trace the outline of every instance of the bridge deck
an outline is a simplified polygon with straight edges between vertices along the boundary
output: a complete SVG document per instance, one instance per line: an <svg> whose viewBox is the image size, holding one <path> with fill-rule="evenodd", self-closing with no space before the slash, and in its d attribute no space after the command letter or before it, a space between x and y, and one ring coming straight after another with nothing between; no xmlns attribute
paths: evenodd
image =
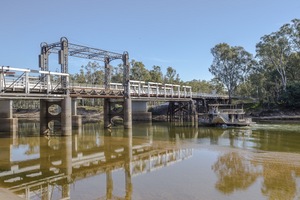
<svg viewBox="0 0 300 200"><path fill-rule="evenodd" d="M69 74L65 73L52 72L6 67L2 66L0 69L0 99L60 99L64 98L68 95L74 98L124 98L124 93L125 95L123 84L119 83L110 83L109 87L105 87L104 85L91 85L87 84L71 83L67 86L61 84L63 78L69 78ZM129 85L129 92L132 99L136 101L187 101L193 99L201 99L205 98L210 99L228 99L228 96L223 95L200 93L192 93L192 89L191 86L172 84L168 84L140 81L130 80Z"/></svg>

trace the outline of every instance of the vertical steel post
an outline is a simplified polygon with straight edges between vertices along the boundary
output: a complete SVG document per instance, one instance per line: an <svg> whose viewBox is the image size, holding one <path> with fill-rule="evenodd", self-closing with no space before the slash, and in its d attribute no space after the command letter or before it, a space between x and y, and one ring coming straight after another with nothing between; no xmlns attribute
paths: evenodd
<svg viewBox="0 0 300 200"><path fill-rule="evenodd" d="M58 54L59 58L59 64L61 64L61 72L64 73L68 73L68 42L67 38L63 37L62 37L60 41L61 43L61 49ZM68 94L68 90L69 82L67 77L65 76L61 76L61 80L62 88L66 90L66 94Z"/></svg>
<svg viewBox="0 0 300 200"><path fill-rule="evenodd" d="M124 69L123 73L123 77L124 95L124 120L124 128L127 129L133 128L132 127L132 105L130 93L130 70L129 57L128 52L124 52L122 57L123 63L123 69Z"/></svg>
<svg viewBox="0 0 300 200"><path fill-rule="evenodd" d="M110 61L109 57L105 57L104 60L104 64L105 64L104 68L105 72L104 81L104 85L106 92L109 92L110 88L111 78L111 74ZM109 128L111 126L110 117L110 99L108 98L104 98L104 128Z"/></svg>
<svg viewBox="0 0 300 200"><path fill-rule="evenodd" d="M49 71L49 53L50 55L48 44L46 43L41 43L41 54L39 56L39 68L43 71ZM41 78L41 85L43 82L43 85L47 85L48 79L45 74L41 74L40 80Z"/></svg>
<svg viewBox="0 0 300 200"><path fill-rule="evenodd" d="M111 72L110 63L109 65L110 61L109 57L105 57L104 60L105 67L104 65L105 73L104 82L105 90L109 90L110 89L111 77Z"/></svg>

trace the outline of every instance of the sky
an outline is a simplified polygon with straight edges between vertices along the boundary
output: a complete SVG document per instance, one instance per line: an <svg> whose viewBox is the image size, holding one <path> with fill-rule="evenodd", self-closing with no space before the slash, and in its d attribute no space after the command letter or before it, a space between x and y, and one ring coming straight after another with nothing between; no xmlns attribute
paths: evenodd
<svg viewBox="0 0 300 200"><path fill-rule="evenodd" d="M171 0L53 0L49 1L43 0L0 0L0 66L8 66L20 68L38 69L38 56L40 52L40 46L42 42L50 43L59 42L61 37L67 37L70 43L92 47L119 53L128 52L130 59L143 62L149 71L155 65L161 66L162 72L166 73L166 68L170 66L175 69L183 81L198 80L210 80L214 77L208 70L213 60L210 50L219 43L226 43L232 46L241 46L247 51L255 55L255 46L263 36L279 30L282 25L296 18L300 18L300 0L294 0ZM73 74L79 72L80 67L87 64L90 60L69 57L69 72ZM57 55L50 55L50 71L55 71L60 68L57 62ZM112 65L121 64L121 61L113 61Z"/></svg>

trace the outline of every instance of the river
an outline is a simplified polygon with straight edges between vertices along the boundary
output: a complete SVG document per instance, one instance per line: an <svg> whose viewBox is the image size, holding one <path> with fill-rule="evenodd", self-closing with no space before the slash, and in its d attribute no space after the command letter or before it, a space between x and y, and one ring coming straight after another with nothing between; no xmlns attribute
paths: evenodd
<svg viewBox="0 0 300 200"><path fill-rule="evenodd" d="M28 199L76 199L80 200L99 199L131 199L135 200L146 199L186 199L212 200L225 199L280 199L278 200L300 199L300 124L294 123L286 124L257 124L250 127L238 128L210 128L204 127L194 128L178 124L162 123L153 123L149 124L141 123L134 124L132 130L124 130L122 126L113 127L109 130L103 130L103 123L95 123L85 124L78 130L74 130L72 137L60 137L59 135L39 136L39 123L31 122L21 122L17 134L2 134L0 141L0 187L11 190L19 196Z"/></svg>

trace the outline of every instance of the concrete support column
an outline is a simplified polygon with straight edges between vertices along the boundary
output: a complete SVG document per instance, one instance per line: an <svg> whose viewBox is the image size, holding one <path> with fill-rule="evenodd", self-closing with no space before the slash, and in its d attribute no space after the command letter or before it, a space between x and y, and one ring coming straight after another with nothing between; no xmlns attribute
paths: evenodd
<svg viewBox="0 0 300 200"><path fill-rule="evenodd" d="M77 115L77 98L72 98L71 106L72 114L72 126L75 127L81 127L82 125L82 117L81 115Z"/></svg>
<svg viewBox="0 0 300 200"><path fill-rule="evenodd" d="M133 101L132 104L132 120L135 121L146 121L151 122L152 120L152 113L150 112L148 112L147 102L145 101Z"/></svg>
<svg viewBox="0 0 300 200"><path fill-rule="evenodd" d="M131 98L125 98L124 101L124 128L127 129L131 129L132 127L132 103Z"/></svg>
<svg viewBox="0 0 300 200"><path fill-rule="evenodd" d="M61 105L61 123L62 135L72 135L72 119L71 114L72 116L71 103L71 97L68 96L63 99Z"/></svg>
<svg viewBox="0 0 300 200"><path fill-rule="evenodd" d="M105 98L104 101L104 128L109 128L111 126L110 117L110 100L109 98Z"/></svg>
<svg viewBox="0 0 300 200"><path fill-rule="evenodd" d="M12 104L13 106L13 100L0 100L0 124L1 124L0 128L0 132L17 132L18 128L18 120L17 118L13 118L13 109Z"/></svg>

